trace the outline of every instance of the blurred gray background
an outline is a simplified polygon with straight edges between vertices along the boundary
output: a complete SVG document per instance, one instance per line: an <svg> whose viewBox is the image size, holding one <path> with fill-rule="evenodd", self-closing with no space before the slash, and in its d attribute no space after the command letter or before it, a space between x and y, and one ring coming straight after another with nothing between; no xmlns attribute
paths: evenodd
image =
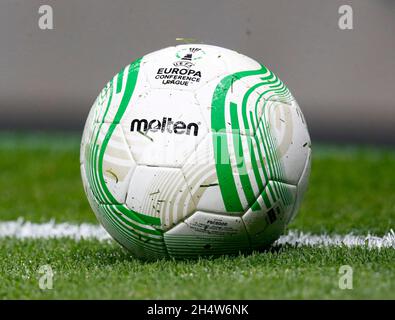
<svg viewBox="0 0 395 320"><path fill-rule="evenodd" d="M90 106L105 83L126 64L151 51L175 44L177 37L195 38L199 42L218 45L239 51L263 63L280 77L289 87L298 101L307 119L313 141L355 142L379 144L395 144L395 0L360 0L356 1L320 0L193 0L137 0L133 1L121 0L0 0L0 130L81 130ZM340 30L338 26L338 7L343 4L350 4L354 12L354 30ZM54 12L54 30L41 30L38 25L38 8L44 4L52 5Z"/></svg>

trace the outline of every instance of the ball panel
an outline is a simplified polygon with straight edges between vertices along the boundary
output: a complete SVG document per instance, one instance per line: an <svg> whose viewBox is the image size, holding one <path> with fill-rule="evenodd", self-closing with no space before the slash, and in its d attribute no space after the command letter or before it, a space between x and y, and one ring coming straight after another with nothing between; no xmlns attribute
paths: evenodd
<svg viewBox="0 0 395 320"><path fill-rule="evenodd" d="M115 75L108 85L104 88L102 92L105 92L103 102L97 112L96 122L117 123L121 121L125 114L132 106L136 104L141 97L148 93L150 89L149 84L146 79L145 69L142 65L142 59L138 59L131 64L122 69L119 73Z"/></svg>
<svg viewBox="0 0 395 320"><path fill-rule="evenodd" d="M245 82L240 80L241 79L250 78L252 82L259 81L259 77L254 75L245 77L234 75L231 79L230 87L225 98L224 105L226 109L225 116L225 131L237 131L244 135L254 135L256 127L256 123L258 123L256 103L259 96L254 88L255 87L249 87ZM215 104L213 108L217 108Z"/></svg>
<svg viewBox="0 0 395 320"><path fill-rule="evenodd" d="M80 146L80 164L84 163L86 150L86 147L89 143L92 138L95 114L96 112L96 101L93 106L91 108L88 115L87 119L85 123Z"/></svg>
<svg viewBox="0 0 395 320"><path fill-rule="evenodd" d="M194 96L197 106L198 104L202 115L208 128L211 128L211 121L212 103L213 97L216 89L219 84L224 76L222 75L215 78L210 81L201 87L194 91Z"/></svg>
<svg viewBox="0 0 395 320"><path fill-rule="evenodd" d="M90 137L85 145L83 156L83 161L85 173L87 184L91 190L94 197L96 199L100 202L105 202L109 200L102 195L102 190L100 182L99 173L99 156L100 156L98 151L102 144L103 139L104 135L101 131L102 124L98 123L93 123L89 128L89 137Z"/></svg>
<svg viewBox="0 0 395 320"><path fill-rule="evenodd" d="M134 211L147 216L160 218L161 224L164 230L168 229L176 224L181 220L190 215L195 209L195 205L192 198L187 184L181 170L176 168L155 167L143 166L138 166L135 171L131 179L126 201L127 206Z"/></svg>
<svg viewBox="0 0 395 320"><path fill-rule="evenodd" d="M163 238L163 235L161 231L154 228L137 217L133 216L133 212L129 211L123 205L105 205L99 204L97 216L101 216L99 220L114 239L138 257L150 259L154 259L166 257L167 253Z"/></svg>
<svg viewBox="0 0 395 320"><path fill-rule="evenodd" d="M109 205L101 204L93 193L88 181L84 165L81 165L81 174L84 187L89 203L98 220L109 234L119 243L138 257L150 259L164 257L168 256L164 244L162 231L157 226L152 224L152 221L145 221L142 216L138 215L123 205Z"/></svg>
<svg viewBox="0 0 395 320"><path fill-rule="evenodd" d="M257 161L254 157L252 163L250 154L256 154L256 144L250 136L232 133L212 133L205 138L199 145L193 155L189 157L182 169L186 179L191 189L191 193L197 206L198 210L222 213L243 214L255 201L257 196L262 192L263 188L267 181L263 173L262 163Z"/></svg>
<svg viewBox="0 0 395 320"><path fill-rule="evenodd" d="M247 70L251 70L258 69L260 68L260 64L258 62L251 58L232 50L226 49L222 49L221 54L227 69L227 72L230 74L240 72Z"/></svg>
<svg viewBox="0 0 395 320"><path fill-rule="evenodd" d="M176 258L200 255L208 255L233 254L249 250L250 247L247 235L242 221L240 217L227 216L204 212L197 211L191 216L164 234L164 238L169 255Z"/></svg>
<svg viewBox="0 0 395 320"><path fill-rule="evenodd" d="M275 101L267 101L262 121L266 123L270 131L268 133L272 138L274 146L281 163L280 170L271 178L276 180L295 185L297 184L302 174L308 155L309 149L311 142L303 116L297 103L293 100L291 104L287 104Z"/></svg>
<svg viewBox="0 0 395 320"><path fill-rule="evenodd" d="M89 203L96 217L100 223L109 234L118 242L125 247L129 241L127 237L125 237L118 227L114 226L113 222L107 217L104 211L93 192L88 182L85 169L83 165L81 167L81 174L85 192Z"/></svg>
<svg viewBox="0 0 395 320"><path fill-rule="evenodd" d="M114 129L104 153L102 166L102 170L105 184L118 203L125 203L127 191L129 187L131 177L137 165L133 158L125 139L121 125L114 125ZM110 131L110 124L104 123L101 127L101 131L104 133Z"/></svg>
<svg viewBox="0 0 395 320"><path fill-rule="evenodd" d="M253 92L257 95L255 103L260 103L263 101L275 101L290 104L295 100L290 91L287 87L273 72L268 69L263 65L260 65L260 69L245 76L244 77L244 73L240 73L237 77L240 79L239 81L244 83L248 88L248 90Z"/></svg>
<svg viewBox="0 0 395 320"><path fill-rule="evenodd" d="M90 128L91 130L89 142L85 144L85 150L82 158L85 165L87 180L96 198L102 203L124 203L131 176L136 166L131 154L120 125L111 125L107 123L94 123Z"/></svg>
<svg viewBox="0 0 395 320"><path fill-rule="evenodd" d="M263 248L273 243L284 231L288 219L293 210L296 196L296 188L295 186L275 181L270 181L262 193L258 198L256 202L242 217L244 223L251 243L252 248Z"/></svg>
<svg viewBox="0 0 395 320"><path fill-rule="evenodd" d="M222 198L221 189L220 191L216 170L215 159L211 134L208 134L198 146L194 152L188 157L181 169L188 185L194 202L196 204L197 210L222 213L226 212L226 210Z"/></svg>
<svg viewBox="0 0 395 320"><path fill-rule="evenodd" d="M104 117L112 100L113 84L113 82L116 77L116 76L110 81L109 81L101 91L95 101L92 107L94 111L93 118L93 122L98 123L100 123L104 121Z"/></svg>
<svg viewBox="0 0 395 320"><path fill-rule="evenodd" d="M85 168L84 162L83 161L80 165L80 170L81 178L83 186L84 191L87 196L88 194L88 190L86 189L90 188L87 180Z"/></svg>
<svg viewBox="0 0 395 320"><path fill-rule="evenodd" d="M293 211L288 220L287 223L291 222L294 219L298 212L303 199L305 193L307 189L311 170L311 148L308 149L308 154L303 172L301 176L297 185L297 194L295 204Z"/></svg>
<svg viewBox="0 0 395 320"><path fill-rule="evenodd" d="M142 215L136 213L127 208L125 205L106 205L100 204L94 199L92 200L97 203L94 206L94 210L99 220L114 239L138 257L147 258L159 258L166 257L167 254L163 239L163 231L153 222Z"/></svg>

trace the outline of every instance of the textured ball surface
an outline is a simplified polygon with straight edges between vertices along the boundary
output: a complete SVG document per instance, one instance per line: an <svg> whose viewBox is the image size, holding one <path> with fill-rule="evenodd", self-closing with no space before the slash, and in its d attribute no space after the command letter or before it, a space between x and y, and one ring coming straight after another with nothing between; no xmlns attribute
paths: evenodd
<svg viewBox="0 0 395 320"><path fill-rule="evenodd" d="M191 44L166 48L146 55L123 69L105 86L92 107L85 126L81 144L81 171L84 188L91 206L99 221L114 239L137 256L147 258L174 257L178 258L205 255L230 254L268 247L282 234L286 226L296 214L307 186L310 169L311 145L306 123L297 103L286 86L267 68L255 61L234 51L210 45Z"/></svg>

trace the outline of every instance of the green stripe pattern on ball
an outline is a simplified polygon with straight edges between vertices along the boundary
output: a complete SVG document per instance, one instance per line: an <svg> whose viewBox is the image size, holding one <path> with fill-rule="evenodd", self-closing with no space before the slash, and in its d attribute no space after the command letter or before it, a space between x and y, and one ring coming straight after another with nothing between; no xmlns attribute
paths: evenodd
<svg viewBox="0 0 395 320"><path fill-rule="evenodd" d="M108 188L105 182L103 172L103 160L106 149L116 127L120 122L128 106L133 94L137 82L141 59L138 59L129 66L123 69L106 87L96 103L107 101L102 118L98 118L100 110L99 106L97 109L96 122L91 141L86 147L86 175L93 194L98 203L97 209L101 212L103 221L108 227L114 231L112 235L116 234L116 239L122 244L135 244L132 246L128 245L128 249L137 250L140 256L153 257L167 256L162 234L160 218L148 216L134 211L130 209L124 204L119 203L111 193ZM115 88L117 94L121 93L124 80L127 76L125 86L119 107L113 119L108 119L108 113L110 109ZM99 143L99 136L102 132L104 122L109 124L108 130L105 134L103 141ZM114 89L114 79L116 79L116 86Z"/></svg>
<svg viewBox="0 0 395 320"><path fill-rule="evenodd" d="M217 86L213 94L211 114L211 126L213 133L213 145L216 162L216 170L223 201L227 212L241 213L245 211L237 188L236 179L240 180L243 193L249 207L256 211L261 209L252 190L252 178L262 194L266 206L270 207L274 201L270 203L269 197L264 193L264 188L269 180L269 176L280 181L284 181L284 171L277 151L276 142L271 131L270 124L264 112L261 118L258 114L259 101L264 100L263 109L269 101L276 101L289 104L292 97L284 83L264 66L260 65L259 69L255 70L238 72L223 78ZM251 76L259 76L259 82L255 84L245 92L241 106L231 101L227 104L227 96L235 82ZM269 185L269 189L272 199L280 199L285 206L292 202L292 195L280 184L274 184L274 189ZM229 116L234 152L237 161L236 168L233 167L230 157L230 144L217 137L228 139L229 131L226 124L227 113ZM247 111L247 102L253 92L260 93L256 101L254 111ZM240 122L244 128L249 155L244 154L241 136L241 129ZM253 178L245 171L246 156L250 157L253 173ZM262 92L256 91L262 87L266 89ZM263 175L259 172L259 167L262 167ZM239 108L243 117L239 118ZM233 173L238 171L238 177ZM249 121L254 128L250 128ZM224 137L220 133L225 133ZM255 143L255 149L252 139ZM265 166L265 158L267 163Z"/></svg>

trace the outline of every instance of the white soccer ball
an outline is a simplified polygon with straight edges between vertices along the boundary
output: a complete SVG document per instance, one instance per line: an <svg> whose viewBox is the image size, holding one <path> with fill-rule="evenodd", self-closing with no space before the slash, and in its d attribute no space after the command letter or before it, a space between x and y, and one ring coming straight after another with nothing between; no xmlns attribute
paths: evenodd
<svg viewBox="0 0 395 320"><path fill-rule="evenodd" d="M151 258L172 257L178 258L202 255L232 254L268 247L282 234L286 226L296 214L307 186L310 169L311 145L306 123L298 104L281 80L261 64L237 52L211 45L190 44L170 47L151 53L135 61L120 72L105 86L92 107L85 125L81 146L81 170L84 187L91 206L99 221L115 240L139 257Z"/></svg>

